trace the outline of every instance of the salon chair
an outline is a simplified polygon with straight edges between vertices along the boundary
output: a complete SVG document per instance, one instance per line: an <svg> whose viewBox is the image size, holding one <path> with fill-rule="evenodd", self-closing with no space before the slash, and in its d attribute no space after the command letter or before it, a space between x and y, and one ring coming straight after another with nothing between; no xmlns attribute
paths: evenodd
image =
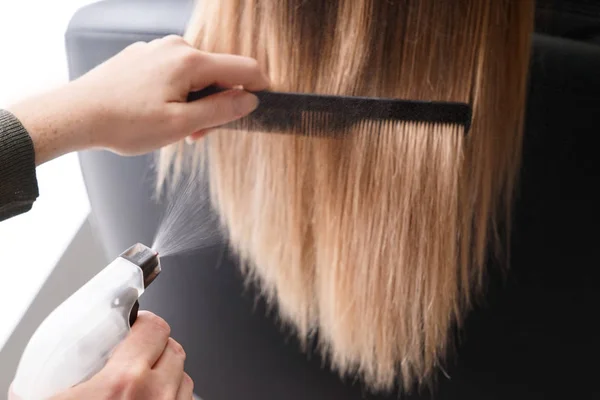
<svg viewBox="0 0 600 400"><path fill-rule="evenodd" d="M457 351L449 358L432 394L427 390L402 397L406 399L584 399L600 398L600 386L597 379L600 337L597 325L599 298L598 217L600 177L597 138L600 133L600 8L595 1L553 1L539 2L537 31L534 36L522 166L515 208L509 273L503 274L498 266L490 264L490 279L486 296L468 317L459 337ZM164 258L163 272L141 299L142 308L155 312L170 322L173 337L185 347L188 355L186 369L196 383L196 392L205 400L319 400L398 399L398 392L385 395L369 394L358 381L339 379L315 352L302 353L295 338L281 326L276 317L257 296L256 288L245 286L234 257L223 239L221 244L183 256ZM127 159L104 151L90 151L79 154L90 200L94 227L110 259L136 242L151 243L165 206L154 199L154 157L149 155ZM72 19L65 37L71 78L75 79L135 41L146 41L172 33L182 34L192 7L191 0L104 0L81 9Z"/></svg>

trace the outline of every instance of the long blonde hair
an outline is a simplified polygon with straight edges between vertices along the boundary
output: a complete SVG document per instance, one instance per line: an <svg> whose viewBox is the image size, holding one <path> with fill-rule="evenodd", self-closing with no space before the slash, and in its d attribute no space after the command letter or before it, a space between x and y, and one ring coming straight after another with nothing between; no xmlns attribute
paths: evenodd
<svg viewBox="0 0 600 400"><path fill-rule="evenodd" d="M534 7L532 0L387 1L371 0L209 0L198 3L186 35L188 42L203 50L252 56L268 71L274 90L302 92L467 102L473 105L473 123L467 137L458 126L406 122L362 123L350 129L342 137L330 138L224 131L213 132L196 145L189 168L197 169L201 153L207 163L212 202L247 275L258 283L267 299L277 306L283 320L294 328L302 343L317 332L323 354L342 375L357 374L374 390L388 390L399 380L406 390L429 381L451 347L452 335L483 286L489 246L498 251L503 242L500 231L509 231L510 207L520 160L522 124ZM179 173L187 159L182 142L160 151L159 183Z"/></svg>

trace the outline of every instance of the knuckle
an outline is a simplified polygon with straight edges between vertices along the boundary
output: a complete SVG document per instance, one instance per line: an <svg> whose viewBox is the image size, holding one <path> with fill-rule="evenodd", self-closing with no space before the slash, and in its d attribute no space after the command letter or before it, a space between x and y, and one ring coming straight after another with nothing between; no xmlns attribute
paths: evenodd
<svg viewBox="0 0 600 400"><path fill-rule="evenodd" d="M178 133L186 128L186 115L184 111L183 107L174 106L170 108L168 112L167 119L167 124L170 129Z"/></svg>
<svg viewBox="0 0 600 400"><path fill-rule="evenodd" d="M141 387L142 387L148 372L145 368L137 367L130 368L115 375L108 386L113 394L118 394L129 393L137 391Z"/></svg>
<svg viewBox="0 0 600 400"><path fill-rule="evenodd" d="M171 329L168 323L162 318L154 314L148 314L148 321L151 326L154 330L158 330L168 334L169 336L170 334Z"/></svg>
<svg viewBox="0 0 600 400"><path fill-rule="evenodd" d="M175 353L184 358L186 358L186 353L182 345L175 340L171 338L169 340L169 344L171 348Z"/></svg>
<svg viewBox="0 0 600 400"><path fill-rule="evenodd" d="M184 373L183 376L183 382L187 385L193 387L194 387L194 381L191 376L190 376L186 373Z"/></svg>
<svg viewBox="0 0 600 400"><path fill-rule="evenodd" d="M166 36L163 39L164 42L172 44L180 44L184 42L183 38L180 36L174 34L170 34Z"/></svg>
<svg viewBox="0 0 600 400"><path fill-rule="evenodd" d="M184 373L183 382L183 384L193 389L194 387L194 382L192 378L186 373Z"/></svg>
<svg viewBox="0 0 600 400"><path fill-rule="evenodd" d="M145 47L148 43L141 41L137 41L127 46L127 50L132 51L137 51Z"/></svg>
<svg viewBox="0 0 600 400"><path fill-rule="evenodd" d="M190 48L183 52L182 51L181 62L184 68L193 68L203 61L204 57L203 53L193 48Z"/></svg>

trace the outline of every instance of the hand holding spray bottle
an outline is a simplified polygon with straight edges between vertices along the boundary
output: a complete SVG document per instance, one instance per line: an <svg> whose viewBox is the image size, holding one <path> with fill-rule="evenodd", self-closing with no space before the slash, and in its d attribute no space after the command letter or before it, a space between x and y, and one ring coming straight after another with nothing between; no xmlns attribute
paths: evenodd
<svg viewBox="0 0 600 400"><path fill-rule="evenodd" d="M132 325L136 319L139 306L138 299L146 289L161 272L160 260L157 252L141 244L136 244L123 253L58 307L43 321L30 340L20 361L12 388L12 393L22 400L44 400L85 381L95 375L102 369L117 346L128 334Z"/></svg>

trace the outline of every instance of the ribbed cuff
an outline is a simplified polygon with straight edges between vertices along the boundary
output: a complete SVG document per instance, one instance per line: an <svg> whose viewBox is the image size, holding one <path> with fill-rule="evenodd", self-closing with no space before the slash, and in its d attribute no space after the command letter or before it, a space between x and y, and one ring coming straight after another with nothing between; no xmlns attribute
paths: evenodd
<svg viewBox="0 0 600 400"><path fill-rule="evenodd" d="M0 110L0 221L30 210L33 203L39 195L39 191L36 174L35 157L33 142L28 132L17 118L8 111Z"/></svg>

